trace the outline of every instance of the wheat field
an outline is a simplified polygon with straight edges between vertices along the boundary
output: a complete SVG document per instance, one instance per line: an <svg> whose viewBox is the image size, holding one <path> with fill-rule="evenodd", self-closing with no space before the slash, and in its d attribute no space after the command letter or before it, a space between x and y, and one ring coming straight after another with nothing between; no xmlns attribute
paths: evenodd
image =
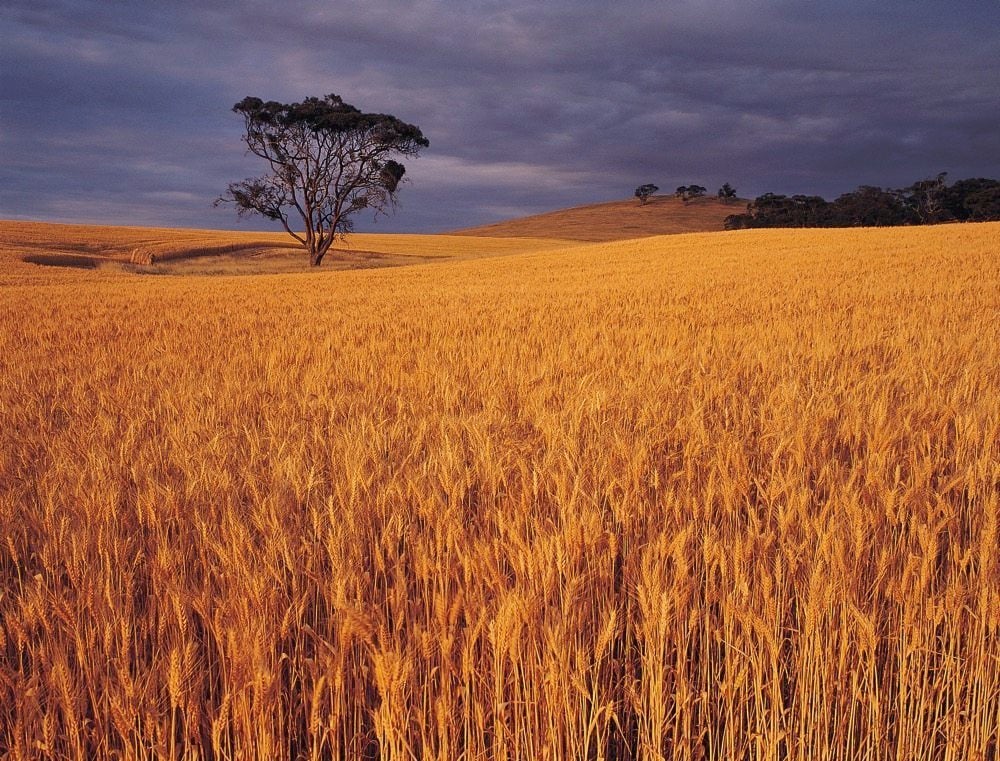
<svg viewBox="0 0 1000 761"><path fill-rule="evenodd" d="M996 759L1000 721L1000 224L878 230L756 231L663 237L385 269L234 277L149 277L111 269L46 268L0 253L0 757L12 759L493 759L722 759L788 761ZM444 251L473 242L429 241Z"/></svg>

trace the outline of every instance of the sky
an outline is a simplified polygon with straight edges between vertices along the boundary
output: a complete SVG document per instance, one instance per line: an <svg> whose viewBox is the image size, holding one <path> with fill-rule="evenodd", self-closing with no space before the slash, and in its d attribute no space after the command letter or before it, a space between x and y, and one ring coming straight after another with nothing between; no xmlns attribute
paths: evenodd
<svg viewBox="0 0 1000 761"><path fill-rule="evenodd" d="M1000 175L1000 0L619 0L508 0L271 0L1 0L0 25L0 219L270 230L271 222L238 220L232 207L212 207L229 183L264 172L241 143L242 121L230 108L246 95L287 102L334 92L362 110L392 114L421 128L431 145L408 165L396 212L391 218L358 217L356 229L392 232L437 232L571 206L630 197L636 186L652 181L665 191L694 182L714 190L727 181L745 198L766 192L819 194L831 199L862 184L900 187L947 170L951 179Z"/></svg>

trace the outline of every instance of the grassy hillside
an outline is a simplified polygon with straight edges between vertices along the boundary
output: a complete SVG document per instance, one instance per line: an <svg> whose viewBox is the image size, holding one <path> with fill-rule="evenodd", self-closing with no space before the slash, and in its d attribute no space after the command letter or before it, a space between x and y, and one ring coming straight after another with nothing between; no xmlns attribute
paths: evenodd
<svg viewBox="0 0 1000 761"><path fill-rule="evenodd" d="M671 196L654 196L644 205L633 199L577 207L456 231L456 234L479 236L548 238L573 239L587 241L609 241L681 233L722 231L724 219L731 214L743 212L745 202L741 201L725 204L714 198L695 199L688 203Z"/></svg>
<svg viewBox="0 0 1000 761"><path fill-rule="evenodd" d="M0 756L5 758L307 759L982 759L996 756L1000 710L1000 319L1000 224L880 230L772 231L672 236L407 267L236 277L144 277L106 266L86 271L24 264L14 253L0 254ZM428 238L426 251L462 253L476 240Z"/></svg>

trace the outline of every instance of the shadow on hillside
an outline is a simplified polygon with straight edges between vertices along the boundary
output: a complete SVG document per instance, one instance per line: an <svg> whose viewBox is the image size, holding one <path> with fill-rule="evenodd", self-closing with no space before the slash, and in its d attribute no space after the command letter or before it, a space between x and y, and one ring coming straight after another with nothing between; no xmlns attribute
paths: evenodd
<svg viewBox="0 0 1000 761"><path fill-rule="evenodd" d="M286 246L265 249L257 247L233 250L223 254L208 254L201 251L195 256L181 258L157 259L152 263L121 262L122 270L131 274L160 276L181 275L218 276L282 274L318 271L310 265L303 249ZM369 250L343 249L331 249L319 271L370 269L402 266L424 261L432 261L436 258L412 254L387 253Z"/></svg>
<svg viewBox="0 0 1000 761"><path fill-rule="evenodd" d="M68 254L36 254L24 256L22 260L26 263L52 267L58 267L80 269L94 269L107 262L107 260L91 257Z"/></svg>
<svg viewBox="0 0 1000 761"><path fill-rule="evenodd" d="M167 257L144 257L138 261L127 261L117 258L61 253L30 254L20 257L23 262L42 266L82 270L111 269L134 275L193 275L214 276L277 274L314 271L302 250L286 246L265 246L255 245L251 247L225 247L192 249L188 252L173 252ZM338 249L332 249L319 271L368 269L403 266L415 263L435 261L437 257L417 254L389 253L367 250Z"/></svg>

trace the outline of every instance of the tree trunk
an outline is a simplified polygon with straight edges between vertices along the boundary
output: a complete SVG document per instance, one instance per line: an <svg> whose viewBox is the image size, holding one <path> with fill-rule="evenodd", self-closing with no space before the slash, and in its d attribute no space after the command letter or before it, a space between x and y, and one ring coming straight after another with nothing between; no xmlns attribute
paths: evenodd
<svg viewBox="0 0 1000 761"><path fill-rule="evenodd" d="M314 237L307 247L310 265L312 267L319 267L327 249L321 245L319 243Z"/></svg>
<svg viewBox="0 0 1000 761"><path fill-rule="evenodd" d="M327 253L331 248L335 240L335 234L332 228L328 235L317 236L309 247L310 259L311 266L318 267Z"/></svg>

